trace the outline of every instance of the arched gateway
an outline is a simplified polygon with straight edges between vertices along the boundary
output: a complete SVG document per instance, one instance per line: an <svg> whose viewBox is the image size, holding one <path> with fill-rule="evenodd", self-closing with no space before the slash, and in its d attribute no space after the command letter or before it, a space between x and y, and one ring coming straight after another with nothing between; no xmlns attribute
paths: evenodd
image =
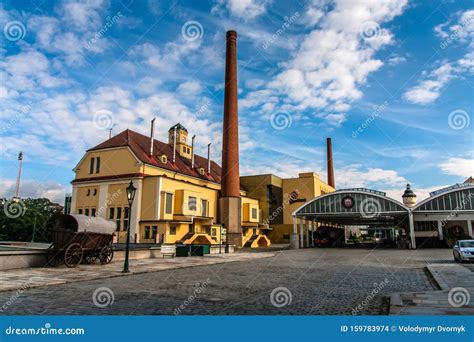
<svg viewBox="0 0 474 342"><path fill-rule="evenodd" d="M312 246L313 242L311 238L318 225L330 225L336 227L342 227L347 225L356 226L368 226L384 228L395 227L401 231L403 236L410 236L411 247L415 248L414 233L413 216L409 208L397 201L386 196L384 192L362 188L354 189L343 189L314 198L293 212L293 234L291 238L291 248L299 248Z"/></svg>
<svg viewBox="0 0 474 342"><path fill-rule="evenodd" d="M409 208L400 202L388 197L382 192L363 188L338 190L312 199L293 212L293 234L291 238L291 248L299 248L311 246L310 238L318 225L329 225L335 227L356 226L365 226L395 229L401 233L399 237L410 242L411 248L422 247L428 239L433 239L439 242L444 240L449 245L457 239L467 239L473 237L474 206L474 183L461 183L432 192L429 197L413 207Z"/></svg>

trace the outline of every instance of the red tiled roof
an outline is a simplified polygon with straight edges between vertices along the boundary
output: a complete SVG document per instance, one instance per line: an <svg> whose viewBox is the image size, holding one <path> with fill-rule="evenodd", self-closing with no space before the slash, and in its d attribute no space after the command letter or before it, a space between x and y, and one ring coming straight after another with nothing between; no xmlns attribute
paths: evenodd
<svg viewBox="0 0 474 342"><path fill-rule="evenodd" d="M144 163L190 176L217 183L221 183L221 167L215 162L211 160L211 172L207 175L207 158L195 154L195 169L191 168L191 159L182 157L176 151L176 163L173 165L173 146L154 139L153 156L149 156L150 141L150 137L141 134L128 129L86 151L95 151L108 148L121 147L128 146L139 159ZM166 155L168 160L166 164L162 163L159 158L162 154ZM205 174L201 175L198 171L200 167L204 168Z"/></svg>

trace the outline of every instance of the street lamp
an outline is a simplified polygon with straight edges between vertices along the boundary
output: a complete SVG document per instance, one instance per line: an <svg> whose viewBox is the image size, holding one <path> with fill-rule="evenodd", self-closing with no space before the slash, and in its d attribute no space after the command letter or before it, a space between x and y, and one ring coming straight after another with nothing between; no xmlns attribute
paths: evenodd
<svg viewBox="0 0 474 342"><path fill-rule="evenodd" d="M130 181L129 185L126 189L127 193L127 198L129 206L128 220L127 235L126 243L125 258L123 273L128 273L129 271L129 255L130 235L130 231L132 207L136 191L136 189L134 186L132 181Z"/></svg>

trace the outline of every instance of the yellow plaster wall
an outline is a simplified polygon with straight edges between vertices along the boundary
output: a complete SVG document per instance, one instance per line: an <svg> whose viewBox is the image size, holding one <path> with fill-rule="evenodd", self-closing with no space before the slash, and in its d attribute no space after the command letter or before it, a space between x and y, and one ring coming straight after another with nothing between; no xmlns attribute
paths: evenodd
<svg viewBox="0 0 474 342"><path fill-rule="evenodd" d="M115 149L96 151L86 152L85 156L79 163L75 169L76 174L76 178L84 178L108 176L113 176L122 174L141 173L141 167L131 152L127 147L113 148ZM95 158L96 157L100 157L100 172L95 174L95 168L93 174L89 174L89 167L91 158Z"/></svg>

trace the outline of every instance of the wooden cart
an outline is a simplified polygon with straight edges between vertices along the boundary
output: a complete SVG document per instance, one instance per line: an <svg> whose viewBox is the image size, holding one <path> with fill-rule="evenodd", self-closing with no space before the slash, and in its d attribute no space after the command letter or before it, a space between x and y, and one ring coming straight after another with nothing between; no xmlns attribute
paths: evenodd
<svg viewBox="0 0 474 342"><path fill-rule="evenodd" d="M91 219L86 217L81 217L84 215L63 215L52 230L52 243L48 251L48 264L52 266L56 266L63 263L68 267L75 267L82 262L89 264L94 263L97 259L102 264L107 264L112 261L114 252L112 244L114 233L110 233L110 227L105 228L106 233L96 231L104 231L103 227L96 228L104 223L95 218ZM109 225L109 223L104 224Z"/></svg>

